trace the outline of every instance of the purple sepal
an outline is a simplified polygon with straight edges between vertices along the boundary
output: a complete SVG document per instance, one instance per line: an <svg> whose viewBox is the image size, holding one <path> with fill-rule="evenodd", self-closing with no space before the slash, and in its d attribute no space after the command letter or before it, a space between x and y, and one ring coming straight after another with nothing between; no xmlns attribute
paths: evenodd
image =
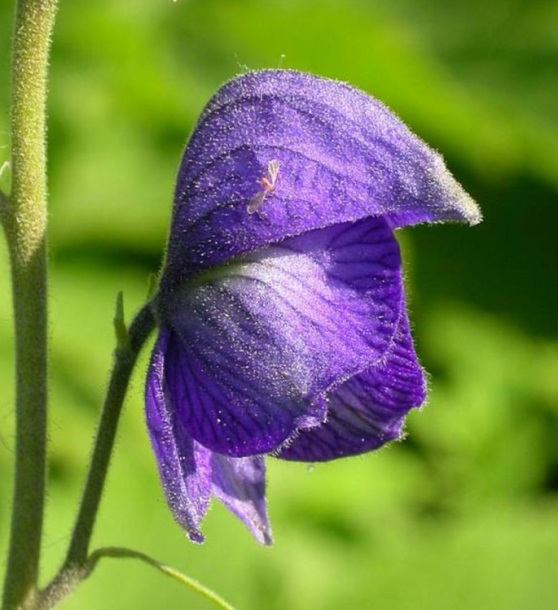
<svg viewBox="0 0 558 610"><path fill-rule="evenodd" d="M265 498L265 465L263 456L253 456L242 458L231 458L212 453L213 477L213 492L216 498L220 501L247 526L256 540L260 543L266 545L272 544L272 536L267 514L267 508Z"/></svg>
<svg viewBox="0 0 558 610"><path fill-rule="evenodd" d="M426 395L426 385L424 375L415 354L406 313L403 312L393 345L383 362L362 372L332 388L327 395L327 418L324 424L311 430L301 430L299 434L277 452L276 456L283 459L310 462L325 461L357 454L376 449L388 442L400 438L404 419L410 408L422 406Z"/></svg>
<svg viewBox="0 0 558 610"><path fill-rule="evenodd" d="M191 541L201 544L205 538L198 527L207 511L212 494L246 524L257 541L263 544L271 544L271 533L267 517L265 497L265 467L262 458L257 456L239 459L218 455L193 440L186 432L177 414L173 398L167 390L166 373L169 333L162 327L153 352L147 378L146 399L146 418L153 449L156 457L160 476L166 499L175 519L186 531Z"/></svg>
<svg viewBox="0 0 558 610"><path fill-rule="evenodd" d="M237 457L272 452L301 429L317 426L326 418L326 397L331 387L382 361L392 346L403 303L399 248L390 228L382 218L370 218L352 224L348 223L310 232L249 256L202 283L188 284L168 297L164 304L165 320L174 332L167 348L167 381L170 394L175 397L177 413L189 435L204 446L223 454Z"/></svg>
<svg viewBox="0 0 558 610"><path fill-rule="evenodd" d="M175 517L196 543L204 540L199 527L213 495L244 523L261 544L272 542L265 501L264 453L288 460L325 461L370 451L400 437L407 412L425 402L425 377L415 354L405 305L400 254L393 230L420 222L461 221L476 224L481 217L477 206L450 175L441 158L379 102L346 84L292 71L270 70L245 74L223 86L205 108L186 149L178 177L167 256L155 305L160 327L147 378L146 403L148 426L166 498Z"/></svg>
<svg viewBox="0 0 558 610"><path fill-rule="evenodd" d="M476 224L481 217L477 206L449 173L441 157L416 136L390 111L374 98L344 83L289 70L265 70L245 74L225 84L207 104L192 134L182 160L177 183L167 261L162 280L163 289L204 268L225 262L239 255L318 228L372 216L383 216L393 228L419 223L455 220ZM261 180L269 181L270 162L278 163L278 172L272 188L253 214L253 200L266 191Z"/></svg>

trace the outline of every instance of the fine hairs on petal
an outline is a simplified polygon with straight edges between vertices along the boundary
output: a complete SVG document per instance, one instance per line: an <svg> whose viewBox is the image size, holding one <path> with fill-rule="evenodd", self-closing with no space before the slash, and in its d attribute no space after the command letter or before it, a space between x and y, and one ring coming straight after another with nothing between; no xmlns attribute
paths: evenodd
<svg viewBox="0 0 558 610"><path fill-rule="evenodd" d="M167 255L156 298L159 330L146 381L146 418L163 488L172 513L194 543L204 541L200 528L211 498L216 498L242 522L260 544L272 544L266 501L265 455L311 463L366 453L402 437L407 412L425 403L426 377L415 352L406 308L401 256L394 230L419 223L461 222L473 225L481 221L481 211L448 170L442 158L379 101L344 83L289 70L265 70L245 73L225 84L206 105L184 152L177 181Z"/></svg>
<svg viewBox="0 0 558 610"><path fill-rule="evenodd" d="M448 195L448 200L454 202L455 207L460 210L460 216L459 220L464 220L472 226L478 224L482 221L482 215L479 207L469 194L463 188L450 172L441 156L436 156L434 162L434 168L432 174L432 179L435 183L443 185Z"/></svg>
<svg viewBox="0 0 558 610"><path fill-rule="evenodd" d="M480 215L475 205L447 170L441 157L412 132L402 121L382 104L365 93L343 83L289 70L265 70L244 74L224 85L209 102L192 134L181 163L176 189L167 260L160 287L168 291L187 276L281 241L316 229L375 216L382 216L395 228L421 223L433 223L445 221L478 222ZM279 185L271 191L270 163L280 167ZM269 186L261 187L263 177Z"/></svg>

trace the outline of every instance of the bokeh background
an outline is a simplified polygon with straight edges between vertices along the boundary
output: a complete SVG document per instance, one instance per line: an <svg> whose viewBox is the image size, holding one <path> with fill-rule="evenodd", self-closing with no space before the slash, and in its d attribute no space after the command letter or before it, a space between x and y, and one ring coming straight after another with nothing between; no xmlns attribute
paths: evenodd
<svg viewBox="0 0 558 610"><path fill-rule="evenodd" d="M461 226L414 227L399 234L405 255L407 282L418 353L431 375L428 407L409 416L407 440L374 454L313 467L269 460L269 502L276 543L272 548L259 548L237 520L215 504L203 525L208 540L201 548L189 543L165 507L144 427L141 393L147 356L140 363L126 407L94 541L96 545L124 545L139 549L196 577L243 610L411 609L546 610L556 607L558 592L558 241L558 3L554 0L178 0L61 1L53 49L49 107L50 123L51 406L48 517L45 538L44 578L51 576L64 553L106 381L113 341L111 322L117 292L123 290L129 316L146 297L149 275L158 271L164 246L176 170L187 135L205 102L223 81L248 68L281 67L305 70L351 82L383 100L429 143L443 152L452 171L482 206L485 223L472 229ZM212 608L208 602L137 562L105 560L91 579L62 606L66 609ZM5 243L0 243L0 551L5 561L13 451L13 378L11 312ZM12 6L5 0L0 5L0 164L8 156L8 61Z"/></svg>

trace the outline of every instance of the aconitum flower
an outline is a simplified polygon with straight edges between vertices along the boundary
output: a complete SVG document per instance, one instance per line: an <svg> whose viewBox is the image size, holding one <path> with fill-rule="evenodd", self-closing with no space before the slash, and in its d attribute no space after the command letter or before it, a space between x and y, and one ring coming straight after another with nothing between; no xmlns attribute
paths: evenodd
<svg viewBox="0 0 558 610"><path fill-rule="evenodd" d="M269 70L244 74L224 85L206 106L191 136L179 170L167 255L155 304L159 333L148 370L146 397L147 422L166 498L174 516L196 543L204 540L199 527L213 495L242 520L260 543L271 543L266 507L264 455L307 462L325 461L370 451L401 437L404 415L425 400L425 380L411 341L403 287L400 251L393 230L414 223L449 221L480 222L479 209L445 168L444 161L377 100L345 84L293 71Z"/></svg>

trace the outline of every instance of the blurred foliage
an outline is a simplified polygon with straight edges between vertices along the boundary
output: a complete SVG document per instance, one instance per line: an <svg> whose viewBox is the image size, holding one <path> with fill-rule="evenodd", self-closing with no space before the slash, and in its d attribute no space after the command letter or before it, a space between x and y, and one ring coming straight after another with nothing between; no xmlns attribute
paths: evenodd
<svg viewBox="0 0 558 610"><path fill-rule="evenodd" d="M456 226L417 227L402 234L417 347L432 378L428 408L409 416L408 439L378 453L313 467L269 460L269 498L276 545L260 549L232 516L219 506L206 519L207 544L197 548L186 540L164 505L144 428L141 397L146 354L138 371L126 408L94 543L137 547L197 578L243 609L447 609L554 609L558 574L558 309L556 228L558 220L558 4L553 0L337 0L119 0L61 2L53 52L50 90L51 352L52 407L49 513L45 538L45 579L52 574L63 554L81 485L113 345L111 322L116 293L123 289L129 314L144 300L150 276L160 265L171 204L174 175L184 142L206 100L222 82L247 68L284 66L349 81L384 100L419 134L446 155L449 166L483 207L485 223L473 229ZM63 608L210 608L209 604L138 564L108 560ZM12 337L8 270L3 242L0 255L0 548L4 558L7 535L13 447ZM0 166L8 154L8 61L12 6L3 1L0 14Z"/></svg>

